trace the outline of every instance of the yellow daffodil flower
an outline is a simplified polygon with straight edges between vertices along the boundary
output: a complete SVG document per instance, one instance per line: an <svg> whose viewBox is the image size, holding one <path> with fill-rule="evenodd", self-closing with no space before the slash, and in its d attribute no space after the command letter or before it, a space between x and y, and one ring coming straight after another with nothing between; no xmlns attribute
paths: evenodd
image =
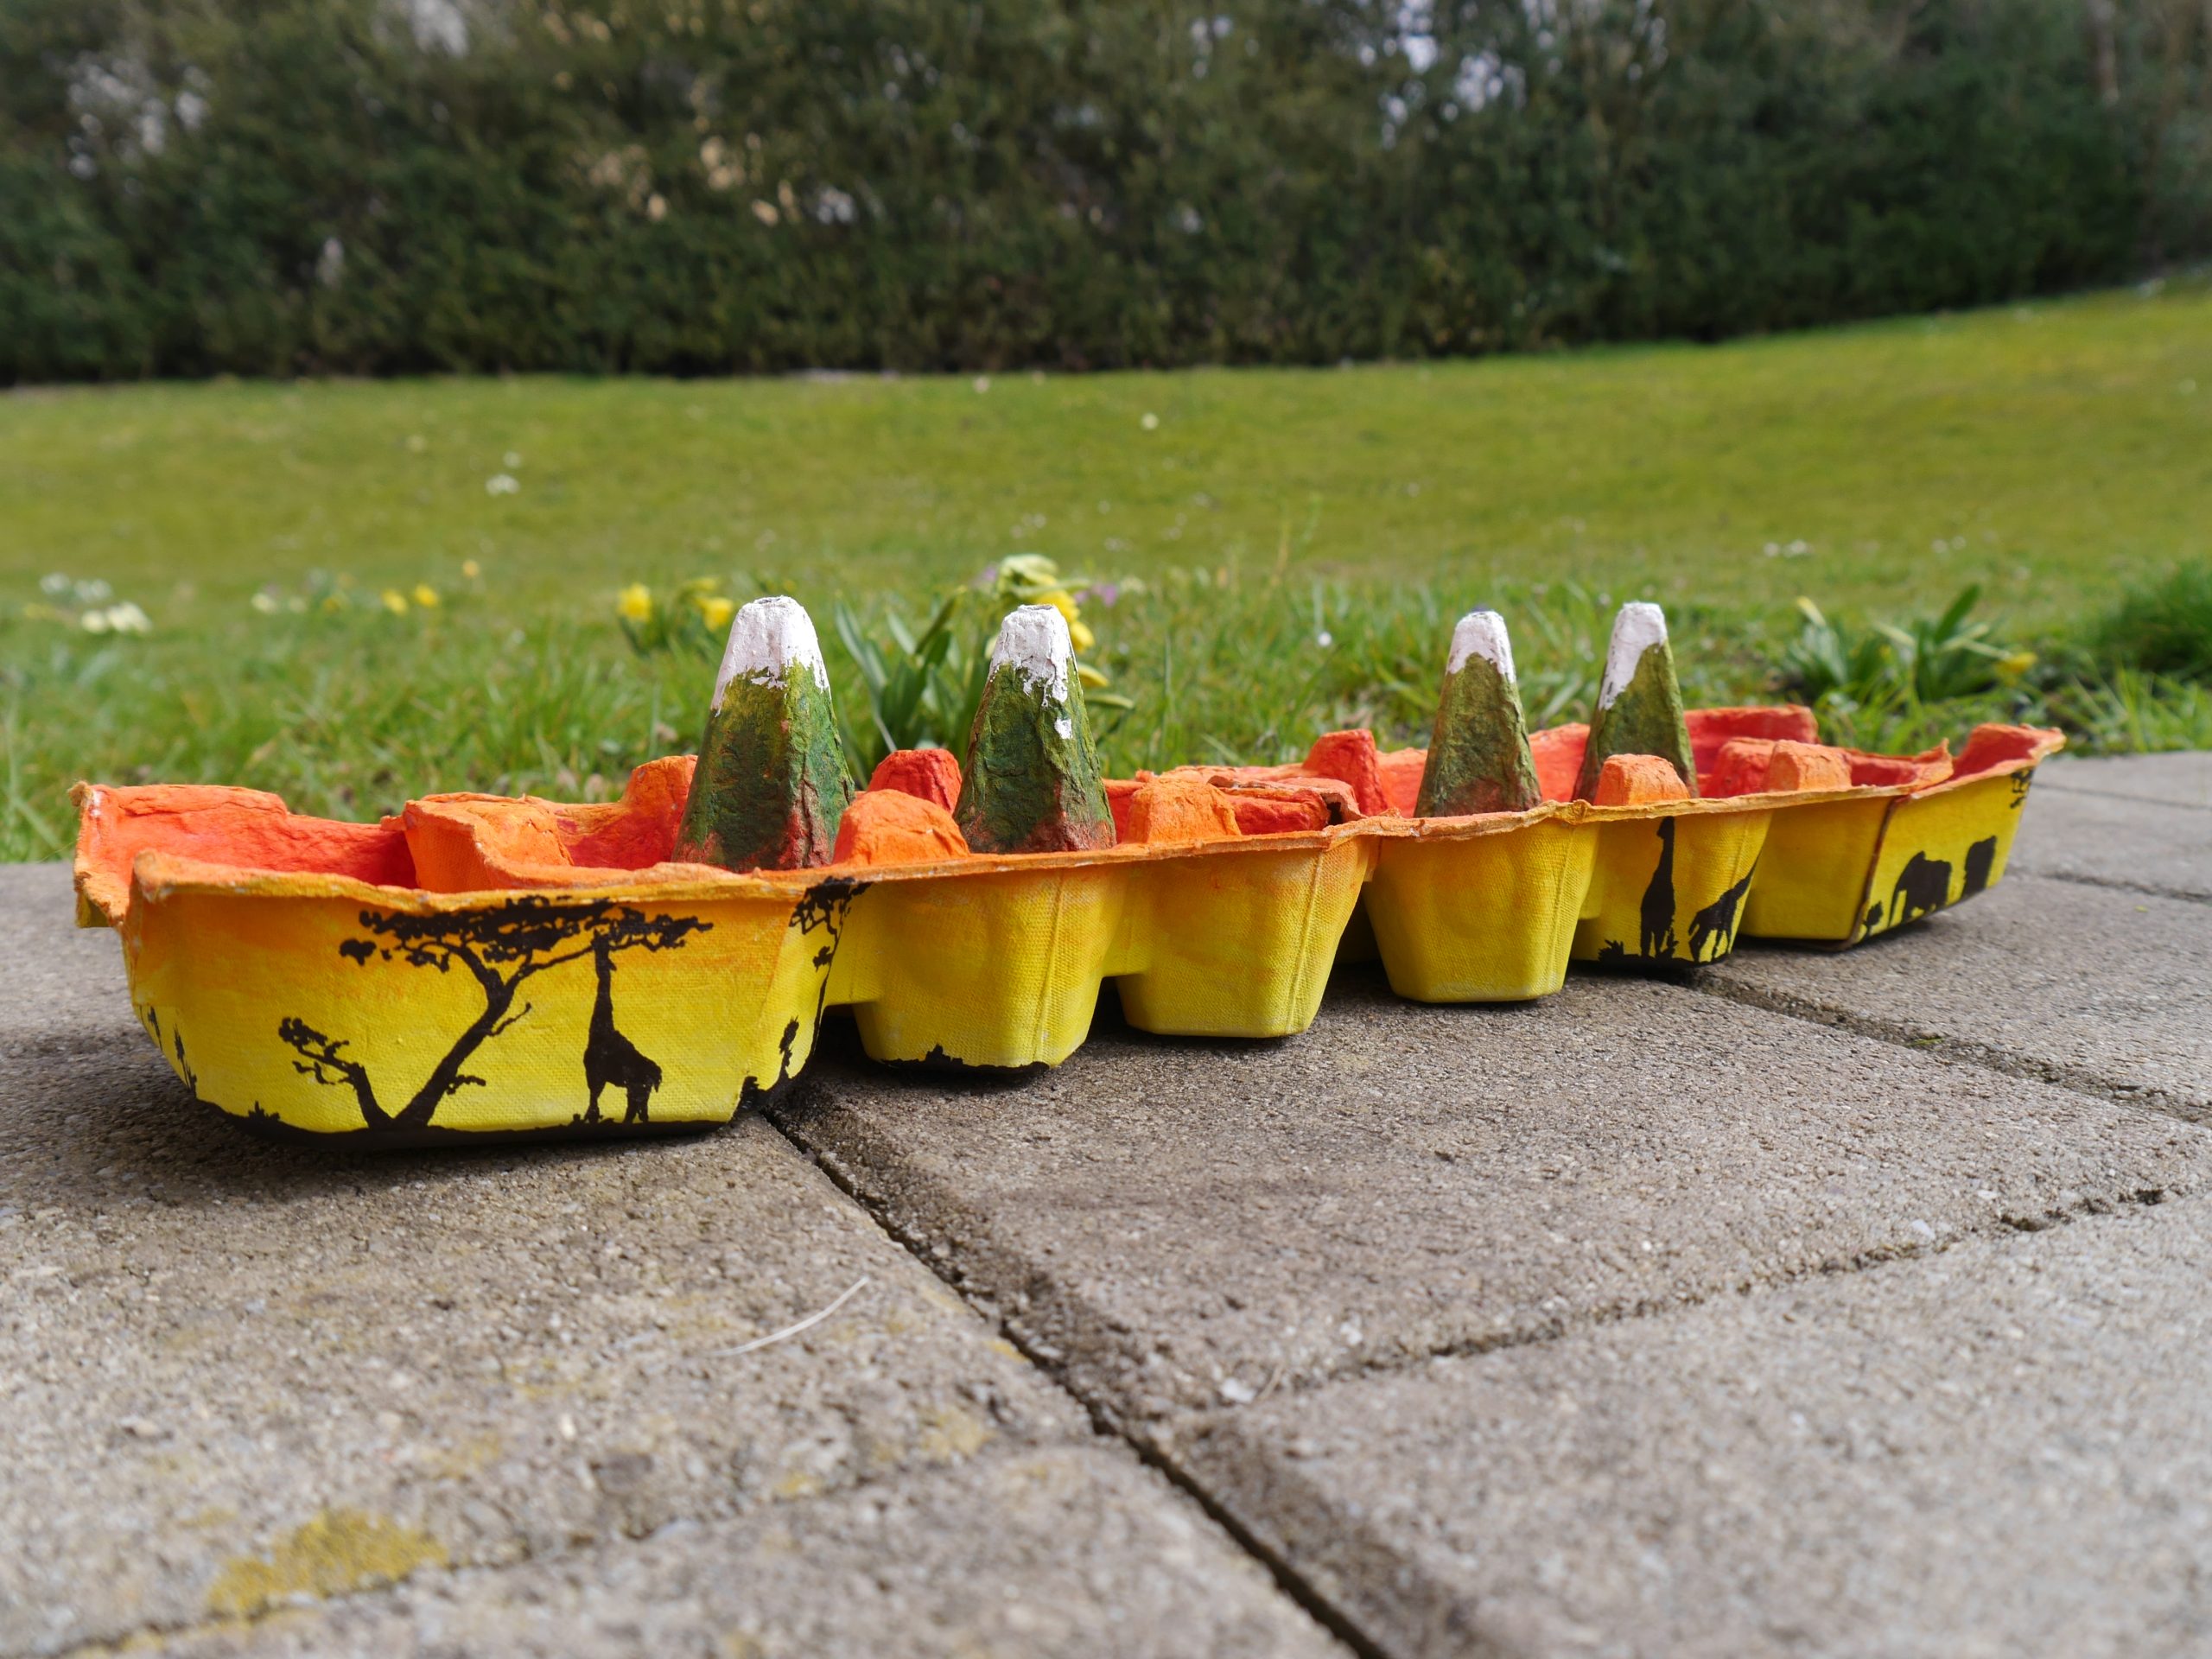
<svg viewBox="0 0 2212 1659"><path fill-rule="evenodd" d="M380 595L381 602L386 610L395 615L404 614L409 608L409 601L406 596L396 588L386 588Z"/></svg>
<svg viewBox="0 0 2212 1659"><path fill-rule="evenodd" d="M736 609L735 602L731 599L719 595L703 595L697 601L699 613L709 632L719 632L728 627Z"/></svg>
<svg viewBox="0 0 2212 1659"><path fill-rule="evenodd" d="M642 625L651 620L653 611L653 602L650 590L643 583L632 583L624 588L618 597L616 607L619 615L631 622Z"/></svg>
<svg viewBox="0 0 2212 1659"><path fill-rule="evenodd" d="M434 608L440 604L440 597L436 591L426 583L418 583L413 588L411 596L416 605L426 608Z"/></svg>
<svg viewBox="0 0 2212 1659"><path fill-rule="evenodd" d="M2003 657L1995 666L1999 676L2008 681L2016 680L2034 666L2038 659L2035 652L2019 648Z"/></svg>
<svg viewBox="0 0 2212 1659"><path fill-rule="evenodd" d="M1087 664L1077 664L1078 680L1082 685L1093 689L1103 689L1110 684L1110 680L1103 672Z"/></svg>
<svg viewBox="0 0 2212 1659"><path fill-rule="evenodd" d="M1069 622L1071 640L1074 648L1078 653L1090 651L1096 645L1096 639L1092 630L1079 620L1070 618Z"/></svg>

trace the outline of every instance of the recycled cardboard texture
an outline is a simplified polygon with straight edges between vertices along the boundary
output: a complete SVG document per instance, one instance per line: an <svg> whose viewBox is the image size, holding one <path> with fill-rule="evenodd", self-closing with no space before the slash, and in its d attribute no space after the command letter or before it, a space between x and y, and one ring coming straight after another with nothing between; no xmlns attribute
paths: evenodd
<svg viewBox="0 0 2212 1659"><path fill-rule="evenodd" d="M825 1007L850 1007L868 1052L883 1060L1009 1067L1057 1064L1084 1039L1102 984L1113 980L1131 1023L1160 1033L1256 1037L1294 1033L1313 1020L1332 960L1369 938L1399 993L1427 1001L1516 1000L1556 990L1570 961L1694 963L1724 955L1740 932L1847 944L1971 896L2001 878L2031 769L2061 739L2028 728L1980 728L1958 758L1844 755L1850 787L1611 805L1567 800L1583 760L1584 728L1533 734L1530 753L1548 799L1528 812L1413 819L1425 751L1379 752L1369 733L1333 734L1299 767L1193 768L1107 786L1121 845L1084 852L965 855L944 804L944 763L900 760L849 810L841 861L828 868L734 874L672 859L694 762L677 756L638 768L620 802L586 806L467 795L427 798L377 826L294 817L276 797L246 790L79 787L80 920L118 924L140 1020L197 1096L264 1128L401 1142L500 1132L592 1134L718 1122L803 1067ZM1729 742L1809 743L1804 710L1692 710L1688 727L1700 766L1714 766Z"/></svg>

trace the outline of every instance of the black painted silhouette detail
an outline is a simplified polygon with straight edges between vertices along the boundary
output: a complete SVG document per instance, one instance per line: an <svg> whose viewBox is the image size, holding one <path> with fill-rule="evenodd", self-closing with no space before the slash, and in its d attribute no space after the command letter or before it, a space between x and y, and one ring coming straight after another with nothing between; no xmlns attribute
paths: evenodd
<svg viewBox="0 0 2212 1659"><path fill-rule="evenodd" d="M826 933L812 960L815 965L826 970L831 966L844 923L853 902L869 885L846 878L830 878L806 890L788 925L799 928L803 938L821 927ZM825 1011L829 977L825 970L818 990L810 1043L818 1037ZM786 1032L782 1046L785 1066L777 1081L779 1086L791 1076L791 1045L796 1036L796 1023Z"/></svg>
<svg viewBox="0 0 2212 1659"><path fill-rule="evenodd" d="M582 1122L594 1124L602 1121L599 1103L602 1090L611 1085L625 1092L627 1105L622 1121L626 1124L649 1121L649 1101L664 1079L660 1066L640 1052L613 1024L611 983L614 971L610 939L601 933L591 944L598 986L583 1059L589 1097Z"/></svg>
<svg viewBox="0 0 2212 1659"><path fill-rule="evenodd" d="M1997 836L1992 836L1973 843L1967 850L1965 860L1961 899L1981 893L1988 887L1997 850Z"/></svg>
<svg viewBox="0 0 2212 1659"><path fill-rule="evenodd" d="M1888 906L1888 925L1893 928L1942 908L1948 901L1951 865L1946 861L1930 860L1924 852L1916 852L1901 870Z"/></svg>
<svg viewBox="0 0 2212 1659"><path fill-rule="evenodd" d="M1690 957L1692 961L1717 960L1732 950L1742 906L1755 872L1755 868L1692 917L1688 939ZM1717 940L1717 945L1709 959L1704 953L1707 944Z"/></svg>
<svg viewBox="0 0 2212 1659"><path fill-rule="evenodd" d="M2012 810L2020 810L2028 795L2034 768L2028 768L2010 774L2011 791L2008 805Z"/></svg>
<svg viewBox="0 0 2212 1659"><path fill-rule="evenodd" d="M1670 957L1675 953L1677 943L1673 925L1675 901L1673 877L1675 832L1675 820L1667 817L1657 823L1657 833L1662 847L1658 863L1641 901L1639 956Z"/></svg>
<svg viewBox="0 0 2212 1659"><path fill-rule="evenodd" d="M301 1056L293 1069L327 1086L351 1088L369 1130L419 1130L429 1126L442 1102L466 1086L483 1086L485 1080L461 1070L468 1057L531 1011L528 1002L514 1013L516 993L531 977L592 953L674 950L712 925L695 918L652 915L610 900L562 901L531 894L489 909L422 914L360 912L360 925L372 938L346 940L338 948L345 958L363 964L378 957L445 973L460 967L475 981L484 998L484 1008L456 1038L419 1089L396 1111L380 1103L365 1064L346 1053L351 1041L327 1035L294 1015L280 1020L277 1036Z"/></svg>

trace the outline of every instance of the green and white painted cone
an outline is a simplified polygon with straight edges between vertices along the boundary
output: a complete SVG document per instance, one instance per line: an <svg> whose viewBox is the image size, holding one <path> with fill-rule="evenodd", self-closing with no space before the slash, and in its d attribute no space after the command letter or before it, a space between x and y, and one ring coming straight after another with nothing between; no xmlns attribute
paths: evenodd
<svg viewBox="0 0 2212 1659"><path fill-rule="evenodd" d="M995 854L1093 849L1114 845L1116 836L1083 700L1074 677L1071 637L1064 616L1053 607L1027 604L1004 617L991 649L988 678L971 731L955 819L972 851Z"/></svg>
<svg viewBox="0 0 2212 1659"><path fill-rule="evenodd" d="M1414 811L1422 817L1530 810L1541 803L1541 794L1533 763L1505 621L1496 610L1478 609L1463 616L1455 627Z"/></svg>
<svg viewBox="0 0 2212 1659"><path fill-rule="evenodd" d="M853 793L835 722L830 685L816 631L804 608L787 596L757 599L742 607L733 620L675 849L676 859L738 871L816 867L831 861L837 828Z"/></svg>
<svg viewBox="0 0 2212 1659"><path fill-rule="evenodd" d="M1618 754L1653 754L1669 761L1694 798L1698 793L1697 776L1664 613L1656 604L1633 601L1621 607L1614 620L1605 667L1575 792L1577 798L1592 799L1605 760Z"/></svg>

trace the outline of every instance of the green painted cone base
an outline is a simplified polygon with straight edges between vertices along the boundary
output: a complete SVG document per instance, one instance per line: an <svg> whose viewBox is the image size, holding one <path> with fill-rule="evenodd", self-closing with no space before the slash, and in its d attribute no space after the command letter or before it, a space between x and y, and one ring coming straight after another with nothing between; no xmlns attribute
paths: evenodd
<svg viewBox="0 0 2212 1659"><path fill-rule="evenodd" d="M1668 760L1694 798L1698 792L1697 775L1664 614L1658 606L1643 601L1623 605L1615 620L1598 702L1575 791L1577 798L1592 799L1605 760L1618 754L1648 754Z"/></svg>
<svg viewBox="0 0 2212 1659"><path fill-rule="evenodd" d="M1074 680L1072 647L1065 620L1050 606L1023 606L1004 618L992 648L989 677L971 732L955 819L972 851L994 854L1096 849L1115 844L1115 831L1082 697Z"/></svg>
<svg viewBox="0 0 2212 1659"><path fill-rule="evenodd" d="M1503 618L1493 610L1477 610L1462 618L1455 628L1415 808L1418 817L1446 817L1530 810L1541 800L1515 676L1510 644Z"/></svg>
<svg viewBox="0 0 2212 1659"><path fill-rule="evenodd" d="M817 634L804 609L787 597L750 601L734 619L674 854L677 861L709 864L735 872L806 868L830 862L840 820L852 794Z"/></svg>

